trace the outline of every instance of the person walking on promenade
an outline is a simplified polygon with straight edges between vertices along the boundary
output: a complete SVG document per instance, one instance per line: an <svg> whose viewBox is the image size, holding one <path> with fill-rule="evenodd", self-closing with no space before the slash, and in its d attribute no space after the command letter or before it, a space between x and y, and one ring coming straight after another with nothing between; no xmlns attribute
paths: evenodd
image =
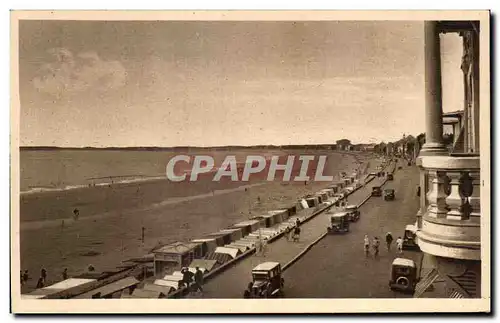
<svg viewBox="0 0 500 323"><path fill-rule="evenodd" d="M24 285L24 277L22 269L20 272L20 281L21 285Z"/></svg>
<svg viewBox="0 0 500 323"><path fill-rule="evenodd" d="M28 270L25 270L23 274L23 281L26 282L30 279L29 278Z"/></svg>
<svg viewBox="0 0 500 323"><path fill-rule="evenodd" d="M203 278L203 273L199 268L197 265L196 270L196 271L194 275L195 284L194 285L194 290L195 292L199 291L202 295L203 293L203 287L202 289L203 282L204 276Z"/></svg>
<svg viewBox="0 0 500 323"><path fill-rule="evenodd" d="M292 238L292 227L290 226L289 225L286 229L285 235L286 234L287 241L290 241Z"/></svg>
<svg viewBox="0 0 500 323"><path fill-rule="evenodd" d="M40 277L37 282L36 288L39 289L39 288L43 288L45 284L44 285L44 281L43 277Z"/></svg>
<svg viewBox="0 0 500 323"><path fill-rule="evenodd" d="M398 250L398 254L399 253L401 254L403 251L403 241L401 237L397 237L399 238L396 241L396 245Z"/></svg>
<svg viewBox="0 0 500 323"><path fill-rule="evenodd" d="M266 240L262 240L261 247L261 255L264 256L266 255L267 249L267 242Z"/></svg>
<svg viewBox="0 0 500 323"><path fill-rule="evenodd" d="M183 278L182 280L185 284L188 289L189 287L191 282L194 274L188 270L189 269L184 267L181 271L182 275L183 273Z"/></svg>
<svg viewBox="0 0 500 323"><path fill-rule="evenodd" d="M379 241L378 237L374 237L373 243L374 255L376 257L378 256L379 252L380 241Z"/></svg>
<svg viewBox="0 0 500 323"><path fill-rule="evenodd" d="M368 256L370 252L369 253L370 241L368 235L365 235L364 240L364 248L365 256Z"/></svg>
<svg viewBox="0 0 500 323"><path fill-rule="evenodd" d="M62 276L63 280L67 280L68 278L68 270L69 269L65 268L62 273Z"/></svg>
<svg viewBox="0 0 500 323"><path fill-rule="evenodd" d="M46 282L47 278L47 272L45 268L42 268L41 271L41 278L43 279L44 283Z"/></svg>
<svg viewBox="0 0 500 323"><path fill-rule="evenodd" d="M386 238L387 250L390 251L391 249L391 245L393 241L393 238L391 232L389 232L386 234Z"/></svg>
<svg viewBox="0 0 500 323"><path fill-rule="evenodd" d="M294 242L298 242L300 240L300 236L301 230L299 226L296 226L294 230L294 234L293 239Z"/></svg>

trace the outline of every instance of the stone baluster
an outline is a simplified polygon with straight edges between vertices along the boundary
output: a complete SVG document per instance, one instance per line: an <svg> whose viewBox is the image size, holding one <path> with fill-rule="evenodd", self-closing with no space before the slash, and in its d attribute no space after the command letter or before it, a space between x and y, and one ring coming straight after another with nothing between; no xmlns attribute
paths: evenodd
<svg viewBox="0 0 500 323"><path fill-rule="evenodd" d="M477 170L473 172L469 172L469 175L471 179L472 183L472 190L471 194L468 199L471 207L470 211L470 217L476 217L476 218L480 217L480 211L481 213L480 206L480 174ZM479 219L476 220L479 221Z"/></svg>
<svg viewBox="0 0 500 323"><path fill-rule="evenodd" d="M448 211L446 203L446 186L448 181L446 177L446 173L442 171L433 170L429 170L429 175L432 179L430 190L427 194L427 199L429 206L427 211L426 216L437 218L445 218Z"/></svg>
<svg viewBox="0 0 500 323"><path fill-rule="evenodd" d="M462 174L460 171L450 171L446 174L451 178L450 184L451 186L450 193L446 199L446 203L450 210L445 217L450 220L462 220L464 217L463 206L466 198L462 195L460 190Z"/></svg>

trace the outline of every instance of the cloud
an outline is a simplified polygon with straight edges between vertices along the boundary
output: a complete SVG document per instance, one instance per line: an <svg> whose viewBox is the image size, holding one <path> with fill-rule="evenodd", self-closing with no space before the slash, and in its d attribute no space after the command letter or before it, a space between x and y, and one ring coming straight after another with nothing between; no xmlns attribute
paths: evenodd
<svg viewBox="0 0 500 323"><path fill-rule="evenodd" d="M91 90L102 92L122 87L125 83L127 75L126 70L119 61L107 61L100 58L96 52L85 52L75 55L70 51L64 48L54 48L47 51L52 59L52 62L41 65L38 75L33 80L33 85L38 91L52 95L59 98L75 93L83 92Z"/></svg>

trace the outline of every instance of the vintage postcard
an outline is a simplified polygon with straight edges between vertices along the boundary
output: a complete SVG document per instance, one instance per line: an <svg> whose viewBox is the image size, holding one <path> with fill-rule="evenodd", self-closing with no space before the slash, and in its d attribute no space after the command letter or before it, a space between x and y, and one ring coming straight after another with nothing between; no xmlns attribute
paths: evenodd
<svg viewBox="0 0 500 323"><path fill-rule="evenodd" d="M490 312L490 12L481 11L11 11L11 64L11 167L11 296L13 313L363 313L386 312Z"/></svg>

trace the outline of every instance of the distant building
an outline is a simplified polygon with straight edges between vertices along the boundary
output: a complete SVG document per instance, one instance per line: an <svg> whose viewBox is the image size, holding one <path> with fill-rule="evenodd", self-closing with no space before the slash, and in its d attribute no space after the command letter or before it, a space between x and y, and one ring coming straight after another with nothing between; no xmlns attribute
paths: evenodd
<svg viewBox="0 0 500 323"><path fill-rule="evenodd" d="M352 145L350 141L350 140L345 139L341 139L341 140L336 141L336 144L337 150L343 151L347 151L352 149Z"/></svg>

